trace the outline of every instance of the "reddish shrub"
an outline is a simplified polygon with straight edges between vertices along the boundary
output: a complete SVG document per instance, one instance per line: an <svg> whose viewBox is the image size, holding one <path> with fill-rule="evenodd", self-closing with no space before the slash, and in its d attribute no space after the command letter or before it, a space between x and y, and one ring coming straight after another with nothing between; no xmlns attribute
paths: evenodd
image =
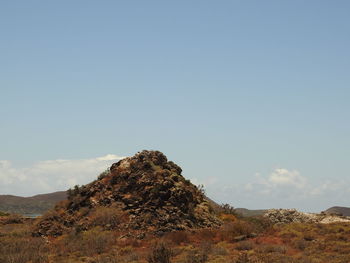
<svg viewBox="0 0 350 263"><path fill-rule="evenodd" d="M171 262L171 258L173 254L172 250L167 246L163 243L159 244L156 244L153 248L147 259L148 263L169 263Z"/></svg>
<svg viewBox="0 0 350 263"><path fill-rule="evenodd" d="M183 231L177 231L169 233L164 237L171 242L176 245L180 245L181 243L185 243L189 242L189 236L187 232Z"/></svg>

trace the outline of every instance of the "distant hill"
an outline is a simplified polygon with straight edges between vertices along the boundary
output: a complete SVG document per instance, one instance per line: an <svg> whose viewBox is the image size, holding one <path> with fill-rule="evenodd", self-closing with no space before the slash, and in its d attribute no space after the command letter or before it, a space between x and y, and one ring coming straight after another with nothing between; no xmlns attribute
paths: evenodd
<svg viewBox="0 0 350 263"><path fill-rule="evenodd" d="M236 208L235 210L237 214L239 214L245 217L255 216L259 216L265 214L268 210L261 209L259 210L252 210L244 208Z"/></svg>
<svg viewBox="0 0 350 263"><path fill-rule="evenodd" d="M341 207L335 206L333 207L332 207L324 211L324 213L329 214L337 214L345 216L350 216L350 208L348 207Z"/></svg>
<svg viewBox="0 0 350 263"><path fill-rule="evenodd" d="M234 208L235 213L244 217L259 216L263 215L264 214L268 211L267 209L253 210L248 209L244 208ZM206 199L214 210L215 212L220 213L224 212L223 209L222 205L219 205L218 203L207 197L206 198Z"/></svg>
<svg viewBox="0 0 350 263"><path fill-rule="evenodd" d="M11 195L0 195L0 211L12 213L25 214L41 214L54 207L56 203L67 198L67 191L61 191L59 192L55 192L53 193L36 195L31 197L23 197Z"/></svg>

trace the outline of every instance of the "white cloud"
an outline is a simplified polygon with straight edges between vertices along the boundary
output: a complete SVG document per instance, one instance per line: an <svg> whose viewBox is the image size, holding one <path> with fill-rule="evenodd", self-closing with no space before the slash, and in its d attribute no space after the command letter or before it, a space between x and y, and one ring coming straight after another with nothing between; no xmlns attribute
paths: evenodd
<svg viewBox="0 0 350 263"><path fill-rule="evenodd" d="M15 167L9 160L0 160L0 194L30 195L54 191L65 190L77 184L85 184L95 179L99 174L105 170L114 162L124 158L113 154L108 154L108 155L100 157L88 159L68 160L63 159L40 161L27 167L21 168Z"/></svg>
<svg viewBox="0 0 350 263"><path fill-rule="evenodd" d="M246 183L242 188L249 192L254 192L266 195L274 192L283 191L287 188L287 192L293 192L304 189L307 185L307 180L305 177L301 176L299 171L295 170L290 171L290 170L283 168L275 168L268 176L264 176L259 173L254 174L254 181Z"/></svg>
<svg viewBox="0 0 350 263"><path fill-rule="evenodd" d="M0 160L0 185L8 187L7 186L14 183L18 183L25 180L26 177L22 171L18 171L17 169L13 168L10 161L6 160Z"/></svg>
<svg viewBox="0 0 350 263"><path fill-rule="evenodd" d="M286 169L281 168L277 168L269 175L268 179L267 179L270 184L275 187L280 186L293 186L299 188L304 188L306 184L306 178L300 175L300 174L297 170L290 171Z"/></svg>
<svg viewBox="0 0 350 263"><path fill-rule="evenodd" d="M214 177L208 177L200 179L198 178L190 178L191 183L197 186L202 185L206 188L211 185L213 185L217 183L218 181L218 179Z"/></svg>
<svg viewBox="0 0 350 263"><path fill-rule="evenodd" d="M126 157L122 157L112 154L108 154L106 155L101 157L95 158L100 161L104 161L119 160L124 158Z"/></svg>
<svg viewBox="0 0 350 263"><path fill-rule="evenodd" d="M337 178L322 180L312 180L301 174L298 170L282 168L277 168L266 174L258 173L251 176L241 176L245 178L245 182L238 183L216 182L206 185L206 191L209 196L220 203L229 203L236 207L244 207L253 209L270 208L296 208L305 211L318 212L335 205L344 206L349 206L350 190L350 180L337 180Z"/></svg>
<svg viewBox="0 0 350 263"><path fill-rule="evenodd" d="M313 196L321 196L327 194L328 194L331 192L336 192L340 190L346 192L348 192L348 187L349 183L344 181L335 181L333 182L328 180L310 189L309 194Z"/></svg>

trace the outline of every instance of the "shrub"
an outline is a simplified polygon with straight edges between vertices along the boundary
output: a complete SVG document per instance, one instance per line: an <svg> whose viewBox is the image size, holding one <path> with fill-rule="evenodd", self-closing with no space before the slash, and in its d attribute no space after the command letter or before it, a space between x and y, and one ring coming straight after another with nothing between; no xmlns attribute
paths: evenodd
<svg viewBox="0 0 350 263"><path fill-rule="evenodd" d="M197 187L197 188L202 195L205 195L205 188L203 184L199 184Z"/></svg>
<svg viewBox="0 0 350 263"><path fill-rule="evenodd" d="M0 263L25 263L29 262L34 263L44 263L48 262L48 250L47 245L44 239L40 238L29 238L8 237L4 238L1 238L0 243Z"/></svg>
<svg viewBox="0 0 350 263"><path fill-rule="evenodd" d="M124 246L126 247L121 247L118 252L121 257L122 255L123 261L124 262L131 262L138 261L139 259L139 254L135 251L134 247L130 246Z"/></svg>
<svg viewBox="0 0 350 263"><path fill-rule="evenodd" d="M24 222L24 218L20 215L16 214L10 214L4 221L5 224L22 224Z"/></svg>
<svg viewBox="0 0 350 263"><path fill-rule="evenodd" d="M118 243L117 241L119 247L124 247L122 248L129 247L134 248L143 246L143 244L141 240L136 237L125 237L121 239L118 239Z"/></svg>
<svg viewBox="0 0 350 263"><path fill-rule="evenodd" d="M164 244L165 243L159 243L161 244L156 244L153 248L147 259L147 262L150 263L169 263L171 262L171 258L173 254L171 249Z"/></svg>
<svg viewBox="0 0 350 263"><path fill-rule="evenodd" d="M231 214L221 214L220 217L221 220L228 223L231 222L233 222L237 220L237 217L235 215Z"/></svg>
<svg viewBox="0 0 350 263"><path fill-rule="evenodd" d="M85 255L89 255L100 254L108 249L108 248L114 241L114 237L112 233L110 232L103 231L99 228L95 228L93 229L82 233L81 245L83 249L83 251Z"/></svg>
<svg viewBox="0 0 350 263"><path fill-rule="evenodd" d="M208 240L213 240L211 239L215 238L217 230L209 229L203 228L205 229L201 229L197 231L197 233L198 239L203 241Z"/></svg>
<svg viewBox="0 0 350 263"><path fill-rule="evenodd" d="M197 250L192 250L187 253L185 263L203 263L207 261L208 259L208 251L202 250L201 250L195 249Z"/></svg>
<svg viewBox="0 0 350 263"><path fill-rule="evenodd" d="M211 250L211 254L218 256L224 256L228 255L228 250L221 244L223 243L220 243L215 246L213 246Z"/></svg>
<svg viewBox="0 0 350 263"><path fill-rule="evenodd" d="M284 246L279 245L265 244L267 245L262 245L257 248L256 251L263 254L274 253L285 254L287 250L288 249Z"/></svg>
<svg viewBox="0 0 350 263"><path fill-rule="evenodd" d="M92 213L90 217L90 225L93 226L100 226L106 229L114 229L118 227L119 225L127 220L127 214L120 209L119 208L109 207L97 207Z"/></svg>
<svg viewBox="0 0 350 263"><path fill-rule="evenodd" d="M176 232L171 232L166 235L165 238L172 242L172 243L176 245L180 245L181 243L185 243L189 242L189 236L187 232L183 231L174 231Z"/></svg>
<svg viewBox="0 0 350 263"><path fill-rule="evenodd" d="M205 240L201 242L199 248L200 250L205 252L206 253L210 253L212 251L214 243L213 245L213 241L209 241Z"/></svg>
<svg viewBox="0 0 350 263"><path fill-rule="evenodd" d="M223 214L229 214L237 216L237 212L236 212L235 208L228 204L222 204L221 206L220 204L220 209Z"/></svg>
<svg viewBox="0 0 350 263"><path fill-rule="evenodd" d="M67 196L68 200L70 200L74 197L74 193L73 189L69 188L67 191Z"/></svg>
<svg viewBox="0 0 350 263"><path fill-rule="evenodd" d="M307 263L298 259L299 260L296 260L291 257L284 254L283 255L279 254L257 254L257 255L250 257L248 262L257 263ZM312 262L307 262L310 263Z"/></svg>
<svg viewBox="0 0 350 263"><path fill-rule="evenodd" d="M254 232L258 232L259 233L264 232L270 230L272 230L273 225L271 221L268 219L262 216L252 216L254 217L250 217L244 218L244 221L248 222L254 229Z"/></svg>
<svg viewBox="0 0 350 263"><path fill-rule="evenodd" d="M136 252L134 251L128 254L129 255L124 256L123 261L124 262L139 262L139 254Z"/></svg>
<svg viewBox="0 0 350 263"><path fill-rule="evenodd" d="M3 216L8 216L10 214L0 211L0 217Z"/></svg>
<svg viewBox="0 0 350 263"><path fill-rule="evenodd" d="M115 240L113 233L109 231L103 231L99 226L90 230L77 233L72 232L68 235L64 236L62 240L56 244L55 249L56 249L56 253L61 254L67 254L79 252L80 255L85 256L92 256L100 254L107 251L110 247L114 244Z"/></svg>
<svg viewBox="0 0 350 263"><path fill-rule="evenodd" d="M108 168L107 170L106 170L103 172L98 176L98 180L101 180L110 174L110 172Z"/></svg>
<svg viewBox="0 0 350 263"><path fill-rule="evenodd" d="M299 250L303 251L307 248L308 244L309 243L305 240L300 238L296 238L298 239L294 240L292 244L293 244L294 248L295 248Z"/></svg>
<svg viewBox="0 0 350 263"><path fill-rule="evenodd" d="M312 241L316 239L316 237L311 233L305 233L303 237L304 240L307 241Z"/></svg>
<svg viewBox="0 0 350 263"><path fill-rule="evenodd" d="M57 202L54 208L54 210L63 212L68 206L69 206L70 202L69 200L61 200L63 201L59 201L58 204ZM67 193L67 197L68 199L68 195Z"/></svg>
<svg viewBox="0 0 350 263"><path fill-rule="evenodd" d="M254 248L254 244L250 241L244 241L237 243L236 248L238 250L252 250Z"/></svg>
<svg viewBox="0 0 350 263"><path fill-rule="evenodd" d="M241 221L243 220L239 220L234 222L225 224L222 228L220 232L221 238L222 240L226 240L231 242L236 241L235 237L240 236L244 236L248 237L252 235L254 232L254 228L249 222Z"/></svg>
<svg viewBox="0 0 350 263"><path fill-rule="evenodd" d="M119 263L120 261L119 257L115 255L109 255L105 256L107 255L99 256L101 255L94 257L92 261L90 262L93 263Z"/></svg>
<svg viewBox="0 0 350 263"><path fill-rule="evenodd" d="M238 258L233 262L235 263L249 263L250 261L249 257L247 253L243 253L241 254L240 254Z"/></svg>

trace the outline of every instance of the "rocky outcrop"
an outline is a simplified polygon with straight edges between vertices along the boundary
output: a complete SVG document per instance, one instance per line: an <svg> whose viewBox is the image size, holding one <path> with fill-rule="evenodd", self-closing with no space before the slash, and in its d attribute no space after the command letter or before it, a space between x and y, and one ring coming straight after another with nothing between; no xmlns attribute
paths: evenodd
<svg viewBox="0 0 350 263"><path fill-rule="evenodd" d="M97 180L87 185L74 188L68 192L69 199L40 219L34 232L37 235L59 235L72 229L78 229L83 230L95 225L96 218L101 215L101 207L112 209L108 212L104 211L110 217L116 216L114 221L103 226L110 228L116 228L123 231L136 231L140 237L146 233L160 234L176 230L184 230L219 226L220 222L214 214L203 193L194 185L183 177L181 168L173 162L167 160L166 156L158 151L142 151L134 156L126 158L112 165L109 170L101 174Z"/></svg>
<svg viewBox="0 0 350 263"><path fill-rule="evenodd" d="M316 217L311 214L300 212L294 209L270 209L263 215L271 221L276 224L295 223L297 223L316 222Z"/></svg>
<svg viewBox="0 0 350 263"><path fill-rule="evenodd" d="M328 224L326 223L343 222L350 222L350 217L346 217L334 215L329 215L322 213L321 214L300 212L295 209L269 209L264 215L265 218L269 219L272 223L276 224L299 223L323 223Z"/></svg>

